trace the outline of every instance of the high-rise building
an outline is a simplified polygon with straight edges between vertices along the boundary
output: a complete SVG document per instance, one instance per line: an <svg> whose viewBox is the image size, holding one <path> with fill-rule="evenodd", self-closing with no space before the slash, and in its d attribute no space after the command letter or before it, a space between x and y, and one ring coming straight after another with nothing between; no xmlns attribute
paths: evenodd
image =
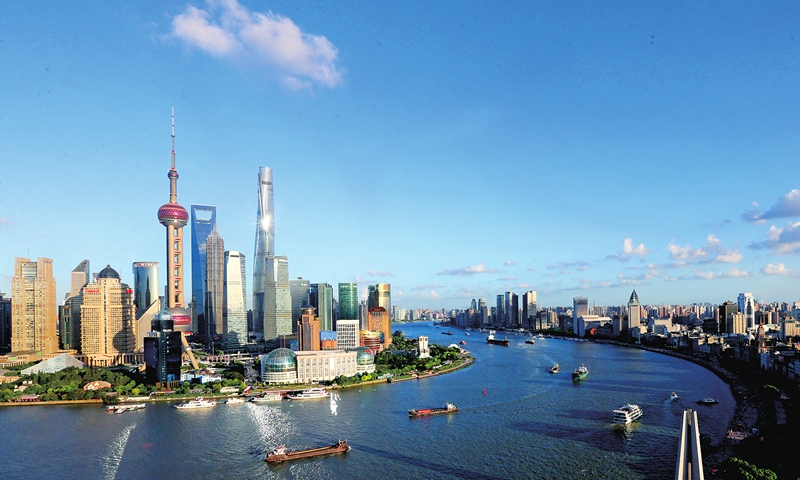
<svg viewBox="0 0 800 480"><path fill-rule="evenodd" d="M12 282L11 315L11 350L15 352L20 351L40 351L45 354L52 353L58 349L58 342L56 325L57 321L56 286L52 271L52 259L39 257L36 262L32 262L27 258L15 258L15 267Z"/></svg>
<svg viewBox="0 0 800 480"><path fill-rule="evenodd" d="M513 292L505 292L505 305L506 323L504 323L505 326L516 327L519 325L519 302L518 295Z"/></svg>
<svg viewBox="0 0 800 480"><path fill-rule="evenodd" d="M505 296L502 294L498 294L496 297L496 308L493 323L498 326L505 325L505 321L506 316L505 311Z"/></svg>
<svg viewBox="0 0 800 480"><path fill-rule="evenodd" d="M289 283L288 259L284 256L267 256L264 262L266 267L266 288L262 296L263 300L263 334L265 339L272 340L292 334L291 303L291 297Z"/></svg>
<svg viewBox="0 0 800 480"><path fill-rule="evenodd" d="M628 303L628 326L631 328L635 328L639 326L641 322L641 306L639 300L639 298L634 288Z"/></svg>
<svg viewBox="0 0 800 480"><path fill-rule="evenodd" d="M747 330L753 329L756 327L755 320L755 303L751 293L740 293L738 297L738 306L739 310L744 316L744 323Z"/></svg>
<svg viewBox="0 0 800 480"><path fill-rule="evenodd" d="M231 350L244 348L248 340L247 321L245 256L239 252L233 251L224 252L225 259L224 282L223 313L224 349Z"/></svg>
<svg viewBox="0 0 800 480"><path fill-rule="evenodd" d="M333 310L332 305L333 297L332 286L326 283L320 283L316 284L311 284L310 289L309 301L310 305L316 308L316 314L319 320L322 330L329 331L333 331Z"/></svg>
<svg viewBox="0 0 800 480"><path fill-rule="evenodd" d="M577 335L579 330L578 327L578 319L582 316L588 315L588 298L584 297L573 297L573 333Z"/></svg>
<svg viewBox="0 0 800 480"><path fill-rule="evenodd" d="M354 349L358 347L360 339L359 336L360 326L358 320L346 320L338 320L336 324L337 344L337 348L344 350Z"/></svg>
<svg viewBox="0 0 800 480"><path fill-rule="evenodd" d="M363 300L359 302L358 313L358 318L361 330L368 328L368 311L367 300Z"/></svg>
<svg viewBox="0 0 800 480"><path fill-rule="evenodd" d="M720 333L726 333L731 334L736 332L730 329L734 327L728 320L729 316L733 314L738 312L737 304L729 301L726 301L718 307L718 321Z"/></svg>
<svg viewBox="0 0 800 480"><path fill-rule="evenodd" d="M377 306L379 307L374 307L369 310L369 331L381 333L383 338L381 344L382 342L383 349L387 349L392 342L391 331L391 322L387 311L383 307Z"/></svg>
<svg viewBox="0 0 800 480"><path fill-rule="evenodd" d="M367 288L369 293L367 304L368 311L375 307L383 307L387 313L387 315L390 315L392 311L391 298L391 289L390 284L380 283L379 284L371 285ZM391 323L391 316L389 320Z"/></svg>
<svg viewBox="0 0 800 480"><path fill-rule="evenodd" d="M536 328L536 319L538 310L537 295L536 291L529 291L523 294L522 306L523 312L523 326L529 328Z"/></svg>
<svg viewBox="0 0 800 480"><path fill-rule="evenodd" d="M205 315L207 265L206 260L207 238L216 226L216 207L209 205L194 205L190 205L191 217L190 227L191 233L191 250L192 304L193 326L201 335L205 335L204 329L209 322Z"/></svg>
<svg viewBox="0 0 800 480"><path fill-rule="evenodd" d="M311 288L309 280L299 277L296 279L290 280L290 293L292 305L292 321L294 325L300 320L301 310L305 305L310 304L310 299L309 299Z"/></svg>
<svg viewBox="0 0 800 480"><path fill-rule="evenodd" d="M158 262L133 262L134 286L134 306L137 311L149 308L151 304L159 299L158 268Z"/></svg>
<svg viewBox="0 0 800 480"><path fill-rule="evenodd" d="M268 271L267 258L275 255L274 244L273 178L271 168L261 166L258 172L258 201L255 246L253 278L253 327L256 332L263 333L267 337L265 322L265 297L267 289ZM290 331L292 322L290 318Z"/></svg>
<svg viewBox="0 0 800 480"><path fill-rule="evenodd" d="M174 329L178 331L188 331L191 327L191 314L185 307L184 299L183 238L183 228L188 221L188 213L184 207L177 203L177 181L179 176L175 166L175 157L174 110L173 108L171 139L172 138L171 167L167 175L170 181L169 202L161 206L158 211L159 222L166 227L167 263L166 306L173 322Z"/></svg>
<svg viewBox="0 0 800 480"><path fill-rule="evenodd" d="M125 353L132 353L136 348L136 336L133 306L133 292L128 286L120 281L119 275L110 265L99 272L97 280L86 285L82 288L81 321L81 353L91 356L108 355L117 355Z"/></svg>
<svg viewBox="0 0 800 480"><path fill-rule="evenodd" d="M80 310L82 302L82 296L81 291L83 287L89 283L91 277L89 260L85 259L78 264L70 273L70 291L67 295L63 304L58 307L59 327L59 339L60 347L65 350L81 350L81 314Z"/></svg>
<svg viewBox="0 0 800 480"><path fill-rule="evenodd" d="M4 298L4 293L0 292L0 352L8 352L11 347L11 298Z"/></svg>
<svg viewBox="0 0 800 480"><path fill-rule="evenodd" d="M357 283L338 283L339 319L346 320L351 320L358 319L358 288Z"/></svg>
<svg viewBox="0 0 800 480"><path fill-rule="evenodd" d="M208 340L213 341L214 337L224 335L223 314L224 276L225 261L224 250L224 242L215 225L212 231L206 238L205 244L206 248L205 260L206 264L204 314L204 329L199 332ZM202 318L198 314L198 319Z"/></svg>
<svg viewBox="0 0 800 480"><path fill-rule="evenodd" d="M302 351L307 351L320 350L320 320L315 314L315 310L313 306L307 305L301 309L301 318L298 323L298 349Z"/></svg>
<svg viewBox="0 0 800 480"><path fill-rule="evenodd" d="M67 296L74 296L79 295L82 287L90 282L90 264L88 259L85 259L78 264L72 271L70 275L70 292Z"/></svg>
<svg viewBox="0 0 800 480"><path fill-rule="evenodd" d="M181 332L173 331L173 323L169 314L165 309L154 315L151 330L143 340L144 344L144 356L146 368L145 373L145 381L148 385L167 386L174 382L180 382L180 372L184 338Z"/></svg>

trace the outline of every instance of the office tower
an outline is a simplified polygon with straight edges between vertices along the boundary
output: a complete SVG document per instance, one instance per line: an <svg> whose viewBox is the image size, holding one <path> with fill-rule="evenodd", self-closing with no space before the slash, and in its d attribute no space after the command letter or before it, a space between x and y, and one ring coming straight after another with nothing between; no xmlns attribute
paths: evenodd
<svg viewBox="0 0 800 480"><path fill-rule="evenodd" d="M734 334L742 334L746 333L745 316L743 313L737 311L732 313L728 313L726 320L726 329L727 333Z"/></svg>
<svg viewBox="0 0 800 480"><path fill-rule="evenodd" d="M274 256L274 222L273 199L273 181L271 168L261 166L258 172L258 202L253 275L253 326L255 331L267 335L265 329L265 314L264 309L268 275L267 257Z"/></svg>
<svg viewBox="0 0 800 480"><path fill-rule="evenodd" d="M247 320L245 255L235 251L227 251L223 253L225 258L224 277L223 320L224 341L226 350L240 349L245 347L248 341Z"/></svg>
<svg viewBox="0 0 800 480"><path fill-rule="evenodd" d="M473 298L471 301L470 310L477 311L477 303L475 299Z"/></svg>
<svg viewBox="0 0 800 480"><path fill-rule="evenodd" d="M516 327L519 325L519 311L518 302L519 304L518 296L513 292L505 292L505 309L506 321L504 324L505 326Z"/></svg>
<svg viewBox="0 0 800 480"><path fill-rule="evenodd" d="M745 328L748 330L755 328L755 305L753 297L751 293L740 293L738 297L738 309L744 316Z"/></svg>
<svg viewBox="0 0 800 480"><path fill-rule="evenodd" d="M368 329L368 311L367 300L363 300L359 302L358 313L358 318L360 326L360 329Z"/></svg>
<svg viewBox="0 0 800 480"><path fill-rule="evenodd" d="M505 298L503 294L498 294L496 298L496 308L493 323L498 326L501 326L505 324Z"/></svg>
<svg viewBox="0 0 800 480"><path fill-rule="evenodd" d="M346 320L351 320L358 319L358 288L357 283L338 283L338 290L339 314L339 319Z"/></svg>
<svg viewBox="0 0 800 480"><path fill-rule="evenodd" d="M0 352L9 352L11 345L11 298L4 298L4 293L0 292Z"/></svg>
<svg viewBox="0 0 800 480"><path fill-rule="evenodd" d="M301 310L301 317L299 321L297 330L298 334L298 349L302 351L311 351L320 350L320 332L321 324L320 320L315 314L315 307L306 304Z"/></svg>
<svg viewBox="0 0 800 480"><path fill-rule="evenodd" d="M630 297L628 304L628 326L632 328L640 326L641 320L641 307L637 293L634 289Z"/></svg>
<svg viewBox="0 0 800 480"><path fill-rule="evenodd" d="M146 368L145 373L145 383L149 385L156 385L160 388L165 387L171 382L179 382L184 337L181 332L173 331L173 323L168 311L160 311L153 319L150 331L144 339L144 356Z"/></svg>
<svg viewBox="0 0 800 480"><path fill-rule="evenodd" d="M588 298L584 297L573 297L573 333L577 335L578 333L578 319L582 316L588 315Z"/></svg>
<svg viewBox="0 0 800 480"><path fill-rule="evenodd" d="M159 297L158 272L158 262L134 262L132 270L134 277L134 306L137 311L147 309L153 302L157 301Z"/></svg>
<svg viewBox="0 0 800 480"><path fill-rule="evenodd" d="M383 338L382 345L385 350L392 342L391 322L388 313L383 307L372 307L369 312L369 330L375 332L380 332Z"/></svg>
<svg viewBox="0 0 800 480"><path fill-rule="evenodd" d="M731 330L732 326L728 321L729 316L734 313L738 312L737 304L727 301L718 307L718 321L719 325L720 333L726 333L730 334L735 332Z"/></svg>
<svg viewBox="0 0 800 480"><path fill-rule="evenodd" d="M205 315L207 266L206 259L206 244L207 238L216 227L216 207L209 205L194 205L190 205L191 217L190 227L191 233L191 253L192 303L193 327L202 335L206 335L205 329L209 322Z"/></svg>
<svg viewBox="0 0 800 480"><path fill-rule="evenodd" d="M333 330L333 318L332 301L333 299L332 286L325 283L311 284L309 300L309 304L316 309L322 330L329 331Z"/></svg>
<svg viewBox="0 0 800 480"><path fill-rule="evenodd" d="M290 280L290 292L292 307L292 324L296 326L296 322L300 320L301 312L302 307L311 303L309 298L311 289L310 281L302 278L301 276L296 279Z"/></svg>
<svg viewBox="0 0 800 480"><path fill-rule="evenodd" d="M72 271L70 275L70 291L69 296L74 296L79 295L82 287L90 282L90 269L89 260L85 259L78 264Z"/></svg>
<svg viewBox="0 0 800 480"><path fill-rule="evenodd" d="M380 283L368 286L368 311L375 307L382 307L386 310L387 314L391 314L392 310L391 301L391 291L390 284ZM390 322L393 319L389 318Z"/></svg>
<svg viewBox="0 0 800 480"><path fill-rule="evenodd" d="M205 286L204 316L202 318L198 313L198 319L204 318L203 329L200 333L209 341L213 341L214 337L224 334L223 315L223 296L225 256L224 241L214 225L212 232L207 236L205 244L206 249L205 260L206 265Z"/></svg>
<svg viewBox="0 0 800 480"><path fill-rule="evenodd" d="M186 331L191 328L191 313L185 308L184 299L183 246L183 228L188 221L188 214L185 208L177 203L177 181L179 176L175 166L175 157L174 110L173 108L171 137L172 141L171 167L167 174L170 184L169 202L161 206L158 211L159 222L166 227L167 262L166 305L170 314L175 330Z"/></svg>
<svg viewBox="0 0 800 480"><path fill-rule="evenodd" d="M52 272L52 259L39 257L36 262L32 262L27 258L15 258L15 266L12 284L11 313L12 317L11 334L11 350L15 352L22 351L40 351L46 355L59 349L56 326L57 320L56 285Z"/></svg>
<svg viewBox="0 0 800 480"><path fill-rule="evenodd" d="M536 328L536 319L538 310L537 295L536 291L529 291L523 294L522 306L523 312L523 326L530 328Z"/></svg>
<svg viewBox="0 0 800 480"><path fill-rule="evenodd" d="M400 310L397 305L392 306L392 310L390 318L394 319L396 321L403 321L403 318L400 313Z"/></svg>
<svg viewBox="0 0 800 480"><path fill-rule="evenodd" d="M81 307L81 353L88 355L115 355L134 352L136 345L136 336L133 306L132 291L128 286L120 281L119 274L110 265L99 272L97 280L84 286L82 290L83 301Z"/></svg>
<svg viewBox="0 0 800 480"><path fill-rule="evenodd" d="M289 284L288 259L284 256L267 256L264 260L266 268L266 288L262 295L263 301L263 335L266 340L273 340L279 337L292 334L291 299ZM257 328L257 319L255 319L256 324Z"/></svg>
<svg viewBox="0 0 800 480"><path fill-rule="evenodd" d="M337 347L343 350L354 349L359 346L359 335L360 325L358 320L338 320L336 324L337 342Z"/></svg>

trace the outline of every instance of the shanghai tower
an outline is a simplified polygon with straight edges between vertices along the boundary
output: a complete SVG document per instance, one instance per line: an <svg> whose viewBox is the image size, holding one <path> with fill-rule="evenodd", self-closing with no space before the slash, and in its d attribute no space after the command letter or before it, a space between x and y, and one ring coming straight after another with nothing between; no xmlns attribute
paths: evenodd
<svg viewBox="0 0 800 480"><path fill-rule="evenodd" d="M267 270L267 257L274 257L274 222L273 199L273 180L271 168L260 166L258 176L258 204L253 275L253 331L260 333L264 333L264 302L268 279Z"/></svg>

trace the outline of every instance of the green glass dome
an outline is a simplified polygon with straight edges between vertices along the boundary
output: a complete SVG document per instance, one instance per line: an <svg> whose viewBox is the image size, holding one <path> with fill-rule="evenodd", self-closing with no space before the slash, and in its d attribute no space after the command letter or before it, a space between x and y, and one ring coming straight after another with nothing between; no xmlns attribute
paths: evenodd
<svg viewBox="0 0 800 480"><path fill-rule="evenodd" d="M262 356L262 372L275 373L291 372L296 370L296 356L294 352L286 348L279 348L267 354Z"/></svg>
<svg viewBox="0 0 800 480"><path fill-rule="evenodd" d="M375 355L373 350L370 348L365 346L361 346L356 348L357 355L356 359L357 365L362 365L362 366L374 364L374 359Z"/></svg>

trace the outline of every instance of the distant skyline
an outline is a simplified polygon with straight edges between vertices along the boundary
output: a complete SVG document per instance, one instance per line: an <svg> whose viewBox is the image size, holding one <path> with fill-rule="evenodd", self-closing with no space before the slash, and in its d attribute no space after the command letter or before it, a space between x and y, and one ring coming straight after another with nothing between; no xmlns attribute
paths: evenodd
<svg viewBox="0 0 800 480"><path fill-rule="evenodd" d="M800 300L800 121L798 81L800 76L800 4L791 2L702 4L436 2L312 4L283 1L188 0L179 2L49 3L45 9L19 2L0 3L0 85L0 290L10 296L15 257L52 258L59 303L70 289L70 271L85 258L95 268L111 264L125 283L133 285L132 261L158 261L162 282L166 280L164 232L154 213L165 200L170 156L170 111L174 105L176 165L180 174L179 203L217 206L217 227L227 249L245 254L247 279L252 279L259 166L271 167L274 179L274 250L289 259L289 276L327 284L358 282L361 301L369 284L390 283L393 303L401 308L468 308L472 299L484 297L491 306L497 293L536 290L541 306L568 305L579 295L598 305L624 305L635 287L642 304L735 301L742 291L767 302ZM187 238L183 263L191 265Z"/></svg>

